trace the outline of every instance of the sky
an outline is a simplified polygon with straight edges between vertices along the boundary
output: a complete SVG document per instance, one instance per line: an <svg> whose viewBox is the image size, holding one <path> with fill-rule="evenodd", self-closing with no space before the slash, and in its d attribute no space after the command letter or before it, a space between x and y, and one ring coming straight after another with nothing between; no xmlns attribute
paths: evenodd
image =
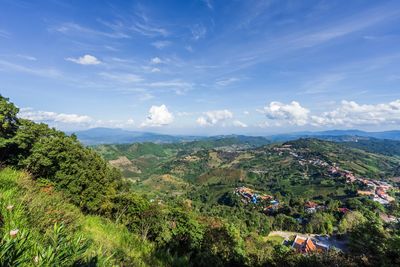
<svg viewBox="0 0 400 267"><path fill-rule="evenodd" d="M54 0L44 1L0 0L0 94L8 98L20 108L20 117L46 123L62 130L78 130L96 127L107 127L175 134L268 134L309 130L314 131L333 129L359 129L371 131L399 129L400 119L400 1L331 1L191 0L146 1Z"/></svg>

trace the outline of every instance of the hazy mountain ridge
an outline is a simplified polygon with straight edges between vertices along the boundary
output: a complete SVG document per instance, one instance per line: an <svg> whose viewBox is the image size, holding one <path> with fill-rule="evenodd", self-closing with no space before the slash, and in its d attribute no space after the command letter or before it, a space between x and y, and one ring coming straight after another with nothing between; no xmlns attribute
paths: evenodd
<svg viewBox="0 0 400 267"><path fill-rule="evenodd" d="M266 139L270 142L286 141L309 137L315 137L321 139L333 141L356 141L370 138L396 140L400 140L400 131L367 132L358 130L335 130L315 132L301 132L282 134L260 136L244 135L220 135L216 136L176 135L172 135L148 132L133 131L115 128L92 128L87 130L66 132L70 134L74 133L82 143L88 145L111 144L124 144L145 142L162 143L187 142L208 139L220 139L230 137L235 137L244 141L251 138L253 143L256 138L258 138L260 144L268 142Z"/></svg>

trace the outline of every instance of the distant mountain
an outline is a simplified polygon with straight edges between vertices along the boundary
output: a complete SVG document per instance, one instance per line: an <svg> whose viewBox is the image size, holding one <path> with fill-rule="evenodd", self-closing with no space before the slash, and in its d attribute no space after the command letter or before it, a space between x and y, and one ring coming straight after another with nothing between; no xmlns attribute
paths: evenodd
<svg viewBox="0 0 400 267"><path fill-rule="evenodd" d="M285 134L272 135L267 137L273 141L285 141L294 140L300 138L309 138L314 137L320 139L332 141L343 141L362 140L370 138L385 139L396 140L400 140L400 131L393 131L373 132L369 132L358 130L328 130L330 131L309 132L311 131L300 132Z"/></svg>
<svg viewBox="0 0 400 267"><path fill-rule="evenodd" d="M209 137L203 136L170 135L147 132L132 131L114 128L93 128L87 130L71 132L67 134L75 133L80 141L87 145L112 144L125 144L146 142L161 143L174 143L196 141L211 141L226 142L230 140L230 144L235 143L247 144L254 146L264 145L273 142L282 142L304 138L316 138L324 140L340 142L349 142L363 140L367 140L371 138L380 139L400 140L400 131L368 132L357 130L335 130L314 132L308 131L274 135L264 137L256 136L234 135L222 135Z"/></svg>
<svg viewBox="0 0 400 267"><path fill-rule="evenodd" d="M132 131L114 128L93 128L87 130L71 132L68 132L68 134L75 134L81 142L87 145L112 144L116 144L139 143L143 142L164 143L181 142L199 140L205 137L193 136L176 136L145 132Z"/></svg>

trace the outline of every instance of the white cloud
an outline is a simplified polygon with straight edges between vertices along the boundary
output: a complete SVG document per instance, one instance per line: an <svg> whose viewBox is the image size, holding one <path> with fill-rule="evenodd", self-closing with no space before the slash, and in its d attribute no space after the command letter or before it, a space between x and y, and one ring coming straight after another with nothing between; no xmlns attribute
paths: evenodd
<svg viewBox="0 0 400 267"><path fill-rule="evenodd" d="M155 57L151 59L151 63L154 64L160 64L164 62L158 57Z"/></svg>
<svg viewBox="0 0 400 267"><path fill-rule="evenodd" d="M232 126L244 128L248 127L248 125L238 120L234 120L232 124L234 125Z"/></svg>
<svg viewBox="0 0 400 267"><path fill-rule="evenodd" d="M102 72L98 74L105 78L116 82L125 83L136 83L144 80L142 78L138 75L133 74L129 73L110 73Z"/></svg>
<svg viewBox="0 0 400 267"><path fill-rule="evenodd" d="M233 117L233 113L230 111L226 109L224 110L217 110L204 112L204 116L199 117L196 121L200 126L212 126L217 124L217 123L226 121L228 119L232 119Z"/></svg>
<svg viewBox="0 0 400 267"><path fill-rule="evenodd" d="M36 111L30 108L22 108L20 111L19 115L22 119L23 118L38 122L55 122L77 124L85 123L89 123L93 121L94 120L90 117L91 116L74 114L60 113L45 111Z"/></svg>
<svg viewBox="0 0 400 267"><path fill-rule="evenodd" d="M78 58L66 58L65 60L73 62L78 64L85 65L97 65L101 63L101 61L94 56L87 54L83 56Z"/></svg>
<svg viewBox="0 0 400 267"><path fill-rule="evenodd" d="M165 41L156 41L150 44L153 46L157 48L158 49L162 49L172 44L171 43L170 41L163 40Z"/></svg>
<svg viewBox="0 0 400 267"><path fill-rule="evenodd" d="M268 119L278 121L276 122L285 121L289 123L289 124L301 126L308 124L309 110L303 107L297 102L293 101L289 104L282 104L284 103L274 101L269 104L269 106L265 106L262 112L266 115Z"/></svg>
<svg viewBox="0 0 400 267"><path fill-rule="evenodd" d="M272 102L261 111L261 112L265 114L269 120L262 124L260 127L274 126L284 126L285 124L301 126L307 125L316 126L334 126L355 127L376 125L384 126L400 124L400 99L398 99L388 103L370 104L360 104L356 102L344 100L336 107L331 110L328 110L319 114L311 114L310 110L301 106L298 102L294 101L289 104L285 104L278 102Z"/></svg>
<svg viewBox="0 0 400 267"><path fill-rule="evenodd" d="M59 113L48 111L38 111L31 108L21 108L19 114L20 118L28 119L40 123L45 123L52 127L72 129L77 128L107 127L116 128L129 128L135 125L135 121L131 118L124 120L97 120L87 115L83 115L67 113Z"/></svg>
<svg viewBox="0 0 400 267"><path fill-rule="evenodd" d="M349 101L343 100L337 108L331 111L324 112L320 115L311 116L311 124L317 126L325 126L329 125L334 126L345 126L349 127L353 126L372 125L396 125L400 123L400 99L388 103L384 103L372 105L364 104L359 104L353 101Z"/></svg>
<svg viewBox="0 0 400 267"><path fill-rule="evenodd" d="M141 126L144 127L158 127L167 125L172 123L174 119L174 118L173 114L169 112L167 107L164 104L160 106L154 106L154 105L150 108L149 113L145 122L143 122Z"/></svg>

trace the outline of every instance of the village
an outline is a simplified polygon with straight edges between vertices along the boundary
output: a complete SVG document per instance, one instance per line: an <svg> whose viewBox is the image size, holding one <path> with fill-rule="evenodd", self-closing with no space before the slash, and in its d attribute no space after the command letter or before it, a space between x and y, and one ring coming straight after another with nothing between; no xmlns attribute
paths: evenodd
<svg viewBox="0 0 400 267"><path fill-rule="evenodd" d="M335 163L331 165L323 160L319 159L305 159L289 145L284 145L281 147L275 147L274 150L280 154L284 153L288 153L292 156L297 159L299 164L303 166L310 164L326 168L328 173L334 177L342 177L346 179L346 183L351 184L357 184L359 189L356 192L358 196L367 196L372 200L386 206L395 201L395 198L389 195L389 191L396 190L394 186L386 182L374 179L362 177L357 177L353 172L339 168ZM273 231L268 236L278 236L283 239L283 243L289 246L300 253L325 252L332 248L340 250L346 250L346 242L338 239L332 236L325 235L305 234L293 232L281 231ZM235 188L234 193L239 196L244 204L250 204L259 205L263 213L268 215L275 214L284 203L276 199L271 195L256 191L244 186ZM306 214L312 214L317 212L326 210L326 206L309 200L304 203L303 209ZM382 212L379 217L386 223L391 223L400 222L400 219ZM345 207L338 207L337 212L343 215L353 211ZM266 170L251 170L252 172L261 174L269 172ZM302 218L295 218L300 223L304 222Z"/></svg>
<svg viewBox="0 0 400 267"><path fill-rule="evenodd" d="M273 150L279 152L280 156L284 152L288 152L292 156L297 159L299 164L303 166L310 164L316 166L328 168L328 173L334 176L345 177L348 183L357 183L361 185L366 189L362 190L358 190L357 193L360 196L368 196L374 201L379 203L383 205L387 205L396 200L395 198L389 195L388 191L395 189L392 185L386 182L368 178L362 177L356 177L353 172L339 168L336 163L330 164L320 159L305 159L294 150L290 144L286 144L279 147L275 147Z"/></svg>

